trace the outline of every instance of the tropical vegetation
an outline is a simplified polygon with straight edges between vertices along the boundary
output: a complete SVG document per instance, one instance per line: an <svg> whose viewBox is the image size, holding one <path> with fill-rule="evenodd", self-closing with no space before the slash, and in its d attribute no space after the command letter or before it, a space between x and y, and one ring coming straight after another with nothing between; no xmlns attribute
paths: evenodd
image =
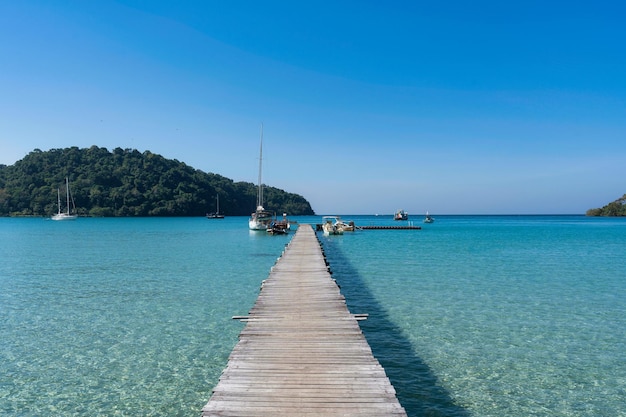
<svg viewBox="0 0 626 417"><path fill-rule="evenodd" d="M589 209L586 213L587 216L626 216L626 193L622 197L608 204L601 208Z"/></svg>
<svg viewBox="0 0 626 417"><path fill-rule="evenodd" d="M220 211L228 216L249 215L256 207L257 185L246 182L237 182L217 174L203 172L176 160L171 160L148 151L142 153L134 149L115 148L111 153L105 148L93 146L89 148L74 147L44 151L36 149L12 166L0 165L0 216L47 216L57 212L57 189L63 193L65 178L69 178L71 193L80 216L200 216L216 210L216 198L218 194ZM268 186L264 186L264 204L266 209L291 215L311 215L315 214L305 197Z"/></svg>

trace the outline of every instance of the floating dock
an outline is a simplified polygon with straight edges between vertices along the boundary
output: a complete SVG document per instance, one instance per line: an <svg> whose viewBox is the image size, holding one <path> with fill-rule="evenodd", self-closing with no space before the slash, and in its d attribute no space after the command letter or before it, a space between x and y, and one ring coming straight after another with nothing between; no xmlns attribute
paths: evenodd
<svg viewBox="0 0 626 417"><path fill-rule="evenodd" d="M360 229L367 230L420 230L422 226L405 225L403 226L359 226Z"/></svg>
<svg viewBox="0 0 626 417"><path fill-rule="evenodd" d="M358 230L414 230L421 230L422 226L404 225L398 226L394 225L382 226L368 225L370 226L354 226ZM316 224L316 231L322 231L323 229L322 224Z"/></svg>
<svg viewBox="0 0 626 417"><path fill-rule="evenodd" d="M232 317L247 322L230 356L228 363L202 412L202 417L325 416L407 416L383 368L375 358L357 322L366 318L367 314L351 314L337 285L332 278L317 237L310 225L301 225L262 285L258 299L248 315Z"/></svg>

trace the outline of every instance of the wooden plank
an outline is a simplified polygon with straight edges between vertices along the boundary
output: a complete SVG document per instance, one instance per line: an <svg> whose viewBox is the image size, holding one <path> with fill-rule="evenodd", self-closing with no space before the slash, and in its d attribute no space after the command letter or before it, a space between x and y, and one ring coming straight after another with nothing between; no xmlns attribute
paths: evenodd
<svg viewBox="0 0 626 417"><path fill-rule="evenodd" d="M229 362L202 413L203 417L245 416L249 417L309 415L324 416L406 416L382 367L372 354L358 324L358 320L367 318L367 314L351 314L348 310L344 298L332 277L317 238L310 225L301 225L289 244L262 284L259 296L247 315L232 317L246 323L229 358Z"/></svg>

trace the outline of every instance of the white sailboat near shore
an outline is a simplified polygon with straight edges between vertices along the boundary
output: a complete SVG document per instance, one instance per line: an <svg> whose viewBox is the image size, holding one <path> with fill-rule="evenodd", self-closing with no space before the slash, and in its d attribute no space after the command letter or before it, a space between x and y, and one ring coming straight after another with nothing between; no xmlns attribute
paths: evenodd
<svg viewBox="0 0 626 417"><path fill-rule="evenodd" d="M61 208L60 189L57 189L58 210L57 214L53 215L50 219L57 221L71 220L75 220L78 216L76 214L72 214L70 208L70 196L69 181L67 177L66 178L66 210L64 213ZM72 199L72 207L74 207L75 212L75 207Z"/></svg>
<svg viewBox="0 0 626 417"><path fill-rule="evenodd" d="M252 213L249 222L249 230L258 230L267 231L273 219L273 215L272 212L265 210L263 206L263 197L262 174L262 161L263 139L263 126L261 123L260 144L260 150L259 167L258 180L257 203L256 211Z"/></svg>

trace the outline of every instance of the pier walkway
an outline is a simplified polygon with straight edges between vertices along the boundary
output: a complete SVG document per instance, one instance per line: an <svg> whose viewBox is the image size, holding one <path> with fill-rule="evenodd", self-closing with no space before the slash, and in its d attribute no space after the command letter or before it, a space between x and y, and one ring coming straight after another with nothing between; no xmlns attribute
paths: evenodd
<svg viewBox="0 0 626 417"><path fill-rule="evenodd" d="M302 224L263 284L257 301L247 316L235 316L246 324L212 395L202 411L202 417L321 416L408 416L399 402L383 368L375 358L358 325L358 320L367 316L350 314L336 283L331 277L320 245L311 226Z"/></svg>

